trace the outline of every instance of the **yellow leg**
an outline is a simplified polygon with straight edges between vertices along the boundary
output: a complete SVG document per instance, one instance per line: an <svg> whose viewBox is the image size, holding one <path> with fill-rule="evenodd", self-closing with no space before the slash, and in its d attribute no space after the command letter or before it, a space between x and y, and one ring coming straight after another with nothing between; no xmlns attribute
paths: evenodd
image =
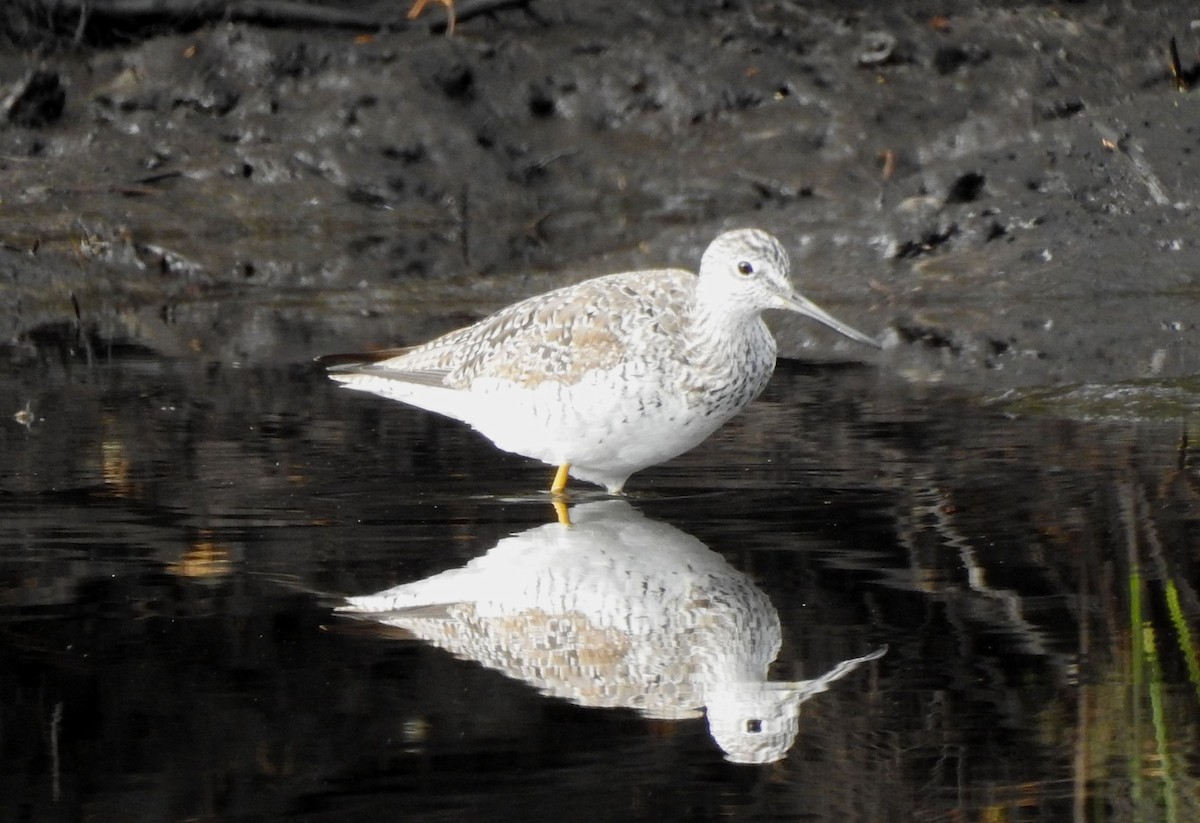
<svg viewBox="0 0 1200 823"><path fill-rule="evenodd" d="M571 526L567 504L567 488L569 477L570 463L562 463L558 468L551 489L552 503L559 523L566 526Z"/></svg>
<svg viewBox="0 0 1200 823"><path fill-rule="evenodd" d="M561 496L557 496L551 501L554 508L558 522L564 526L571 527L572 525L569 515L568 507L565 501Z"/></svg>
<svg viewBox="0 0 1200 823"><path fill-rule="evenodd" d="M446 31L446 35L452 35L455 28L456 18L454 8L454 0L415 0L406 15L407 19L414 20L418 18L423 12L426 6L431 2L436 2L444 6L447 10L448 21Z"/></svg>
<svg viewBox="0 0 1200 823"><path fill-rule="evenodd" d="M565 462L559 466L550 490L552 494L559 495L565 494L568 485L570 464Z"/></svg>

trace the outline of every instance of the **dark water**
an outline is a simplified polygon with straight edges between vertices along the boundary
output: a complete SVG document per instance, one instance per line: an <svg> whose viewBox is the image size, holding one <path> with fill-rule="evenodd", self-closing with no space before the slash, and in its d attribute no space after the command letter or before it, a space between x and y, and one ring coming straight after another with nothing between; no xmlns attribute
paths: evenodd
<svg viewBox="0 0 1200 823"><path fill-rule="evenodd" d="M552 525L547 468L496 452L460 425L332 386L308 370L208 369L130 357L11 368L1 376L0 455L0 820L558 820L1131 821L1200 819L1200 470L1182 424L1092 424L1009 418L936 389L904 387L868 368L782 368L765 397L693 454L635 476L623 502L580 488L572 531ZM349 617L335 610L345 599L404 585L392 599L405 610ZM886 646L886 656L860 664L803 701L798 684Z"/></svg>

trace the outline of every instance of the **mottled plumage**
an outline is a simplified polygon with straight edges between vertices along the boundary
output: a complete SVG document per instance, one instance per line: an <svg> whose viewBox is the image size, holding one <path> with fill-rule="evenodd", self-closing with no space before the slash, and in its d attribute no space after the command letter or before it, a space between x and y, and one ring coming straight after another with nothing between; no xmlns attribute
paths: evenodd
<svg viewBox="0 0 1200 823"><path fill-rule="evenodd" d="M506 537L485 554L463 566L372 594L349 598L338 612L400 629L465 659L476 661L548 694L588 707L624 707L661 720L681 720L706 712L711 733L732 762L767 763L784 757L799 731L801 704L864 662L881 657L883 650L844 662L818 679L791 682L771 680L767 674L784 640L776 607L751 579L695 538L668 525L649 520L621 500L602 500L574 507L569 514L573 529L547 524Z"/></svg>
<svg viewBox="0 0 1200 823"><path fill-rule="evenodd" d="M873 340L838 321L795 292L789 280L787 254L775 238L759 230L747 229L723 233L705 251L698 276L679 269L637 271L600 277L520 301L472 325L413 348L330 358L330 376L351 388L371 392L456 418L476 428L501 448L569 469L571 475L619 492L630 474L685 452L702 441L761 392L773 372L777 346L760 316L768 308L791 310L813 318L858 341L875 346ZM554 491L566 484L562 467Z"/></svg>

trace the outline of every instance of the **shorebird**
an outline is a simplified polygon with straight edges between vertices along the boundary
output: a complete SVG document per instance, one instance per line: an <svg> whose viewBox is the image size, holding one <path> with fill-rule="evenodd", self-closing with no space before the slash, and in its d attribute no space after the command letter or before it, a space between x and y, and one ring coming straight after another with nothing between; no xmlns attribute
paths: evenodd
<svg viewBox="0 0 1200 823"><path fill-rule="evenodd" d="M769 308L805 315L860 343L878 347L878 342L833 317L792 288L787 252L776 238L758 229L740 229L719 235L703 253L698 275L679 269L640 270L599 277L519 301L471 325L415 347L319 358L332 378L349 387L394 399L463 421L490 439L497 447L559 467L550 491L561 495L571 475L619 494L632 473L690 451L761 393L774 370L777 344L760 316Z"/></svg>
<svg viewBox="0 0 1200 823"><path fill-rule="evenodd" d="M550 523L505 537L494 548L461 567L375 593L348 598L337 613L403 630L463 659L475 661L550 695L592 708L630 708L649 718L674 721L706 714L711 733L730 761L768 764L784 757L799 733L801 705L862 664L883 656L886 648L841 663L817 679L798 681L771 680L768 673L784 642L778 610L754 581L696 538L668 525L647 518L619 498L574 506L569 530Z"/></svg>

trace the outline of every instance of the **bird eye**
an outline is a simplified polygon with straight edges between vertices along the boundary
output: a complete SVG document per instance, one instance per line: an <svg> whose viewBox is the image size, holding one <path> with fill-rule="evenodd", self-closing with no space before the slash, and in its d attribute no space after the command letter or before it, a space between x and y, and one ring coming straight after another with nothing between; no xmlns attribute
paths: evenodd
<svg viewBox="0 0 1200 823"><path fill-rule="evenodd" d="M737 271L741 274L745 276L751 275L754 271L754 266L750 263L746 261L742 261L737 264Z"/></svg>

